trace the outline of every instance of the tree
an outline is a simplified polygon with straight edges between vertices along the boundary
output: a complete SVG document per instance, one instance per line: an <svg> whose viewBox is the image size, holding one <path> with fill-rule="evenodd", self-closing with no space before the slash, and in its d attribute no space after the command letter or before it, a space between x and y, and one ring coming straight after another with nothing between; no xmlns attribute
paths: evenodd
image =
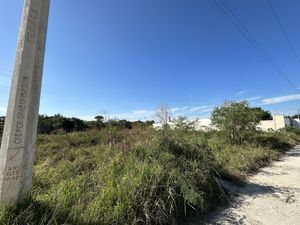
<svg viewBox="0 0 300 225"><path fill-rule="evenodd" d="M38 133L45 134L49 134L53 132L55 128L54 127L52 124L52 122L51 117L49 117L45 115L39 115L38 124Z"/></svg>
<svg viewBox="0 0 300 225"><path fill-rule="evenodd" d="M106 124L106 125L110 127L114 127L120 129L132 129L132 122L125 120L111 119L107 121Z"/></svg>
<svg viewBox="0 0 300 225"><path fill-rule="evenodd" d="M96 124L95 124L97 129L99 129L100 131L100 129L105 127L104 118L104 116L100 115L96 116L95 115Z"/></svg>
<svg viewBox="0 0 300 225"><path fill-rule="evenodd" d="M160 122L163 126L168 124L169 121L170 123L171 116L171 112L168 106L169 105L163 104L159 106L158 110L157 110L155 115L159 123Z"/></svg>
<svg viewBox="0 0 300 225"><path fill-rule="evenodd" d="M273 118L270 112L265 110L260 107L255 107L250 109L254 111L254 113L257 113L261 121L262 120L272 120Z"/></svg>
<svg viewBox="0 0 300 225"><path fill-rule="evenodd" d="M143 121L139 120L137 121L132 121L131 123L133 128L144 129L150 127L152 127L155 122L154 120L148 121Z"/></svg>
<svg viewBox="0 0 300 225"><path fill-rule="evenodd" d="M150 121L148 120L143 123L147 126L154 126L152 125L156 122L153 120Z"/></svg>
<svg viewBox="0 0 300 225"><path fill-rule="evenodd" d="M119 120L118 123L118 127L121 128L132 129L132 122L125 120Z"/></svg>
<svg viewBox="0 0 300 225"><path fill-rule="evenodd" d="M225 102L221 107L217 107L213 110L211 118L213 125L218 128L225 138L232 144L242 144L245 140L249 140L257 132L256 128L260 121L260 115L257 111L250 108L247 100L242 102Z"/></svg>
<svg viewBox="0 0 300 225"><path fill-rule="evenodd" d="M175 126L174 128L181 131L187 132L195 130L196 124L199 121L195 120L190 121L192 120L190 120L186 117L179 116L175 121Z"/></svg>
<svg viewBox="0 0 300 225"><path fill-rule="evenodd" d="M294 114L296 115L292 116L292 118L297 119L299 119L300 117L300 113L297 113L299 114Z"/></svg>
<svg viewBox="0 0 300 225"><path fill-rule="evenodd" d="M38 133L47 134L54 133L60 130L61 131L67 132L82 131L86 130L88 126L86 122L80 119L74 117L70 118L63 117L62 115L58 114L52 116L43 115L39 115L38 128Z"/></svg>
<svg viewBox="0 0 300 225"><path fill-rule="evenodd" d="M83 120L73 117L71 119L72 123L73 121L74 126L73 131L83 131L87 129L87 125Z"/></svg>

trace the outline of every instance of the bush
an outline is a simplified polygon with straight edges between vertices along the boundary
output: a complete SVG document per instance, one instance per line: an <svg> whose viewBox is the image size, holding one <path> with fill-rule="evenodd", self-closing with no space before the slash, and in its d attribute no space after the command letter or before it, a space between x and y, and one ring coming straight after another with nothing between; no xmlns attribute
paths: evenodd
<svg viewBox="0 0 300 225"><path fill-rule="evenodd" d="M178 126L173 131L166 126L161 130L155 130L150 127L136 126L131 129L121 129L117 127L111 126L102 129L82 132L47 135L39 135L31 198L21 205L12 205L0 208L0 225L20 225L27 224L32 225L65 224L83 225L128 224L173 224L179 219L193 215L196 211L202 213L226 199L218 181L220 178L238 181L244 180L248 174L267 164L272 160L278 158L284 150L300 141L299 135L294 131L286 130L270 133L257 133L257 138L242 145L232 144L219 137L223 134L218 131L202 132L193 130L185 126Z"/></svg>
<svg viewBox="0 0 300 225"><path fill-rule="evenodd" d="M300 128L294 127L287 127L283 129L282 128L281 132L286 132L293 133L297 135L300 135Z"/></svg>
<svg viewBox="0 0 300 225"><path fill-rule="evenodd" d="M248 174L257 171L260 167L268 165L272 160L278 157L280 153L269 148L264 147L260 147L253 145L238 146L228 145L224 145L222 149L214 152L215 154L216 160L219 166L219 172L222 178L232 180L234 181L245 180Z"/></svg>
<svg viewBox="0 0 300 225"><path fill-rule="evenodd" d="M189 214L192 210L204 211L209 208L214 201L222 195L221 191L215 180L213 155L201 137L195 133L191 133L184 135L172 130L165 131L164 135L160 132L146 131L148 135L142 133L139 140L132 139L127 150L123 151L118 143L123 143L125 133L130 131L119 131L106 129L100 132L95 131L61 135L44 135L39 137L39 144L33 182L32 198L25 205L7 207L1 210L0 224L46 224L50 223L93 224L169 224L173 222L174 218L183 217ZM116 136L121 139L112 144L106 142ZM91 139L95 141L91 147Z"/></svg>
<svg viewBox="0 0 300 225"><path fill-rule="evenodd" d="M217 107L213 110L211 118L213 125L217 127L220 131L222 135L226 140L228 142L232 144L242 144L246 141L252 141L253 138L255 138L257 131L256 127L260 121L261 115L260 111L255 108L250 108L248 102L245 101L241 102L225 102L221 107Z"/></svg>

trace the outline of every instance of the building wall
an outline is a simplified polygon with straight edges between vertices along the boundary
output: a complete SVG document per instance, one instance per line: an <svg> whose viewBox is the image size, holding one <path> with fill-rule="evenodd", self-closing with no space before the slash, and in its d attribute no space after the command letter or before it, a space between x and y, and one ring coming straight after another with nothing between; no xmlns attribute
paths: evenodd
<svg viewBox="0 0 300 225"><path fill-rule="evenodd" d="M212 129L211 119L209 118L206 118L202 119L192 119L188 121L191 122L196 121L194 125L194 127L196 130L200 130L207 131L210 129ZM157 123L153 124L153 126L155 129L160 129L162 126L162 124L161 123ZM172 128L176 127L175 126L175 123L173 122L168 122L168 125Z"/></svg>
<svg viewBox="0 0 300 225"><path fill-rule="evenodd" d="M264 120L263 122L262 120L258 126L258 130L259 129L263 131L274 130L276 130L274 121L272 120Z"/></svg>
<svg viewBox="0 0 300 225"><path fill-rule="evenodd" d="M285 128L285 127L290 125L289 120L287 119L282 115L275 115L274 117L273 115L273 120L265 120L261 121L259 125L258 124L258 128L262 130L263 131L276 130L280 129Z"/></svg>
<svg viewBox="0 0 300 225"><path fill-rule="evenodd" d="M276 130L287 127L291 126L292 127L300 128L300 124L299 119L295 119L286 117L282 115L278 115L273 117L273 120L267 120L261 121L261 122L258 127L260 129L264 131L272 130Z"/></svg>
<svg viewBox="0 0 300 225"><path fill-rule="evenodd" d="M200 130L207 131L213 128L211 121L211 119L210 118L206 118L204 119L198 119L196 124L195 127L196 130Z"/></svg>
<svg viewBox="0 0 300 225"><path fill-rule="evenodd" d="M300 128L300 123L299 119L295 119L287 118L283 115L275 115L274 117L273 115L273 120L265 120L261 121L257 127L259 129L263 131L277 130L290 126L296 127ZM210 118L207 118L203 119L197 119L195 124L195 128L196 130L200 130L207 131L211 129L216 129L216 128L212 126ZM162 125L158 123L153 124L154 128L159 129L163 126ZM175 125L174 122L169 122L170 127L174 129Z"/></svg>

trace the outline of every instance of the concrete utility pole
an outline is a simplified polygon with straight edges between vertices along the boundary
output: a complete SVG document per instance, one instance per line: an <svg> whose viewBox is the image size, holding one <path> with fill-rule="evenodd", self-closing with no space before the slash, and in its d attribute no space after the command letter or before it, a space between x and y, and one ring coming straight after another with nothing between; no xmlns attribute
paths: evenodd
<svg viewBox="0 0 300 225"><path fill-rule="evenodd" d="M2 141L0 156L0 204L15 202L19 202L25 199L30 193L32 181L32 172L35 152L39 106L44 57L50 1L51 0L25 0L16 56L15 64L9 100Z"/></svg>

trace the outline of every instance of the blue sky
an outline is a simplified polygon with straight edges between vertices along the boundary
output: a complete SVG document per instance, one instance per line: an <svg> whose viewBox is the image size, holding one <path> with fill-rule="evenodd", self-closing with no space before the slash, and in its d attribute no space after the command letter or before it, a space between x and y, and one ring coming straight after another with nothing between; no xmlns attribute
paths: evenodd
<svg viewBox="0 0 300 225"><path fill-rule="evenodd" d="M151 119L156 108L162 103L169 104L174 116L183 115L193 117L207 117L214 106L222 104L226 100L237 100L248 99L252 105L260 106L275 113L295 114L300 107L300 92L275 71L247 41L218 8L214 0L119 0L52 0L51 5L41 102L40 113L51 115L56 113L83 118L91 118L105 111L111 117L133 119ZM300 64L292 52L266 0L225 0L225 1L277 65L293 83L296 87L300 87ZM15 55L19 27L24 0L0 0L0 115L4 115L8 99L8 95ZM300 0L271 0L273 5L296 52L300 55Z"/></svg>

